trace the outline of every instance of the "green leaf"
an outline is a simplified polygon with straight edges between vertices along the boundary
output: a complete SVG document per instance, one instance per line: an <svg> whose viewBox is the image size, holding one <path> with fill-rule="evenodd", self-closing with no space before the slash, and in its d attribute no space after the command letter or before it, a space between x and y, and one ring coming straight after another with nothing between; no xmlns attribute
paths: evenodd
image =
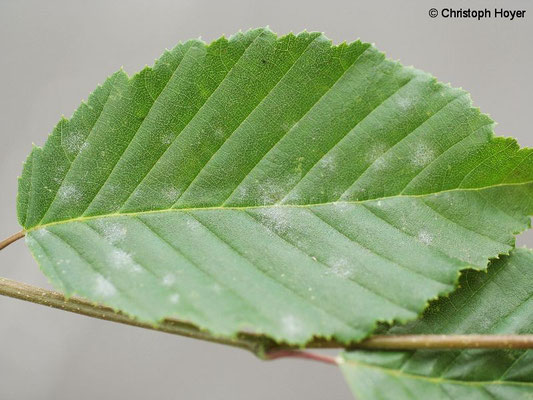
<svg viewBox="0 0 533 400"><path fill-rule="evenodd" d="M371 45L359 42L334 46L318 32L278 37L267 29L258 29L207 44L193 39L166 52L155 64L130 78L120 70L99 87L69 120L61 120L42 149L35 147L24 167L19 190L18 217L27 234L28 245L51 282L66 295L77 294L122 311L141 320L156 323L167 316L187 321L218 335L231 336L240 331L252 331L281 341L303 344L314 336L350 342L371 334L378 321L409 321L425 308L428 300L452 291L462 268L485 269L489 258L511 251L515 234L527 228L533 207L533 163L530 150L520 150L513 139L493 138L492 121L473 107L467 93L439 83L428 74L387 59Z"/></svg>
<svg viewBox="0 0 533 400"><path fill-rule="evenodd" d="M533 350L484 350L438 351L420 350L413 352L381 352L361 351L344 354L341 368L357 400L389 398L394 393L393 399L531 399L533 392ZM515 249L510 255L493 262L489 267L488 273L473 271L467 271L461 278L461 287L448 298L441 299L429 308L422 319L408 326L393 328L389 333L400 334L410 333L421 334L529 334L533 332L533 250Z"/></svg>

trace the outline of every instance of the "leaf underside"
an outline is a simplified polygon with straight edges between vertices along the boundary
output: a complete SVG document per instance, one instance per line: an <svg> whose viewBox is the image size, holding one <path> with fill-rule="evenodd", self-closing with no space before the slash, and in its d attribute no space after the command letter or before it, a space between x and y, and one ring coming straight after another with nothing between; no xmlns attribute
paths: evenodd
<svg viewBox="0 0 533 400"><path fill-rule="evenodd" d="M345 353L341 367L355 395L358 400L391 398L398 399L496 399L530 399L533 393L533 350L484 350L438 351L419 350L414 352L373 352L365 351ZM533 252L525 249L516 249L509 255L490 264L488 273L469 271L461 277L461 287L448 298L440 300L431 305L421 320L404 327L392 328L389 333L398 334L414 333L419 334L533 334Z"/></svg>
<svg viewBox="0 0 533 400"><path fill-rule="evenodd" d="M378 321L408 321L417 317L430 300L452 291L462 268L485 269L489 259L511 251L515 234L527 228L533 207L533 167L530 149L520 150L513 139L493 137L491 120L473 107L467 93L439 83L430 75L389 60L372 46L358 41L334 46L321 34L308 32L280 37L265 29L256 29L207 44L193 39L165 53L154 65L129 78L122 70L108 78L68 120L61 120L42 148L35 147L26 161L19 183L18 216L31 251L54 286L67 295L77 294L154 324L169 316L190 322L217 335L232 336L241 331L250 331L293 344L303 344L313 337L333 338L346 343L364 338L374 330Z"/></svg>

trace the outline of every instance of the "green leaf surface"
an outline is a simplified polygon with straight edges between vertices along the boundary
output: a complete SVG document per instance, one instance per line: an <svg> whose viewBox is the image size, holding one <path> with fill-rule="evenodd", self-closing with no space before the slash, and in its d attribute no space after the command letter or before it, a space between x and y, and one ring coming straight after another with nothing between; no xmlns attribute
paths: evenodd
<svg viewBox="0 0 533 400"><path fill-rule="evenodd" d="M152 66L129 78L122 70L108 78L68 120L61 120L42 148L35 147L25 164L19 187L18 214L21 225L28 231L27 243L51 283L67 295L77 294L122 311L141 320L155 323L169 316L188 321L215 334L229 336L247 330L282 341L303 344L314 336L348 342L361 339L373 331L378 321L412 321L426 306L428 300L453 290L461 268L485 269L489 258L511 251L515 234L527 228L533 207L533 163L530 150L520 150L514 139L494 138L491 120L473 107L467 92L438 83L431 75L387 59L375 47L359 41L334 45L318 32L279 37L264 28L217 40L209 45L193 39L168 51Z"/></svg>
<svg viewBox="0 0 533 400"><path fill-rule="evenodd" d="M481 399L485 400L504 399L515 400L533 398L533 350L482 350L438 351L420 350L411 352L382 352L360 351L344 354L341 367L357 400L392 399ZM389 333L398 334L412 333L417 334L533 334L533 250L516 249L509 255L490 264L488 272L468 271L461 277L461 287L449 297L435 302L426 312L423 318L407 326L392 328Z"/></svg>

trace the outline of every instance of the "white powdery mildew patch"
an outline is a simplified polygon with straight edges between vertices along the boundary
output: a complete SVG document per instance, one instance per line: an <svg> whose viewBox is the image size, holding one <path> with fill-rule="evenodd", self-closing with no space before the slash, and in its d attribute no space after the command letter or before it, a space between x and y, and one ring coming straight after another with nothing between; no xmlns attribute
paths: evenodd
<svg viewBox="0 0 533 400"><path fill-rule="evenodd" d="M81 197L82 195L78 188L77 189L75 185L68 184L66 185L62 186L59 188L58 195L61 200L69 202L74 202L78 201Z"/></svg>
<svg viewBox="0 0 533 400"><path fill-rule="evenodd" d="M290 340L294 340L298 339L301 335L303 331L303 326L302 322L293 315L289 314L282 317L281 321L282 325L282 330L286 336Z"/></svg>
<svg viewBox="0 0 533 400"><path fill-rule="evenodd" d="M288 231L291 225L290 220L290 212L286 208L277 206L273 206L260 211L261 216L261 220L265 226L278 233L284 233Z"/></svg>
<svg viewBox="0 0 533 400"><path fill-rule="evenodd" d="M167 274L163 277L162 282L163 285L168 287L173 285L176 281L176 276L173 274Z"/></svg>
<svg viewBox="0 0 533 400"><path fill-rule="evenodd" d="M337 168L338 166L337 157L336 155L332 153L328 153L321 159L317 165L319 169L325 170L323 171L334 172Z"/></svg>
<svg viewBox="0 0 533 400"><path fill-rule="evenodd" d="M333 208L334 206L335 213L343 214L349 212L353 206L346 202L341 201L333 203Z"/></svg>
<svg viewBox="0 0 533 400"><path fill-rule="evenodd" d="M217 283L213 283L215 284L211 285L211 289L214 293L219 294L223 291L223 288Z"/></svg>
<svg viewBox="0 0 533 400"><path fill-rule="evenodd" d="M32 234L35 238L40 239L49 236L50 232L45 228L41 228L32 232Z"/></svg>
<svg viewBox="0 0 533 400"><path fill-rule="evenodd" d="M330 265L330 269L325 273L328 275L333 275L344 279L350 277L351 273L350 264L348 260L343 258L337 258L329 261L327 264Z"/></svg>
<svg viewBox="0 0 533 400"><path fill-rule="evenodd" d="M302 175L302 171L294 171L292 172L288 172L283 176L276 179L267 179L260 183L256 181L258 189L259 203L265 205L273 204L279 201L288 199L289 197L298 196L292 191L300 181ZM287 193L290 189L291 191Z"/></svg>
<svg viewBox="0 0 533 400"><path fill-rule="evenodd" d="M174 132L170 131L171 132L164 133L161 137L161 143L166 146L170 145L173 141L176 136L176 135Z"/></svg>
<svg viewBox="0 0 533 400"><path fill-rule="evenodd" d="M420 242L426 245L430 245L432 243L433 239L433 235L426 231L420 231L417 238L419 242Z"/></svg>
<svg viewBox="0 0 533 400"><path fill-rule="evenodd" d="M191 218L188 218L186 222L187 229L191 231L197 231L201 230L203 226L200 222L195 219Z"/></svg>
<svg viewBox="0 0 533 400"><path fill-rule="evenodd" d="M225 138L224 129L221 127L218 128L214 130L214 135L218 138L222 139Z"/></svg>
<svg viewBox="0 0 533 400"><path fill-rule="evenodd" d="M407 97L398 97L396 103L397 101L397 104L401 110L405 111L412 107L413 103L413 100Z"/></svg>
<svg viewBox="0 0 533 400"><path fill-rule="evenodd" d="M365 159L367 163L376 165L375 164L379 162L380 158L387 150L388 149L386 144L381 142L379 142L371 145L370 149L367 151Z"/></svg>
<svg viewBox="0 0 533 400"><path fill-rule="evenodd" d="M59 184L63 181L65 174L66 170L65 166L62 165L57 168L53 178L53 181Z"/></svg>
<svg viewBox="0 0 533 400"><path fill-rule="evenodd" d="M117 269L126 269L132 272L138 273L142 271L142 267L141 267L133 260L131 255L125 251L121 249L114 249L111 253L109 259L111 266Z"/></svg>
<svg viewBox="0 0 533 400"><path fill-rule="evenodd" d="M116 287L108 280L102 276L100 274L96 279L96 281L94 289L98 295L100 295L104 297L111 297L115 295L116 295L117 291Z"/></svg>
<svg viewBox="0 0 533 400"><path fill-rule="evenodd" d="M177 293L175 293L171 295L170 294L169 299L170 303L175 304L177 304L178 303L180 299L180 295Z"/></svg>
<svg viewBox="0 0 533 400"><path fill-rule="evenodd" d="M423 144L419 144L416 148L412 158L412 164L418 167L423 167L430 163L434 159L435 155L432 149L427 146L428 145Z"/></svg>
<svg viewBox="0 0 533 400"><path fill-rule="evenodd" d="M237 187L237 188L234 195L235 199L239 201L245 200L247 197L249 192L248 187L244 184L242 184Z"/></svg>
<svg viewBox="0 0 533 400"><path fill-rule="evenodd" d="M175 187L170 187L164 188L162 191L162 196L166 199L170 201L174 202L177 200L181 193L181 191Z"/></svg>
<svg viewBox="0 0 533 400"><path fill-rule="evenodd" d="M72 154L77 154L83 149L86 142L85 141L85 136L81 133L77 132L73 132L65 138L64 143L63 143L67 151Z"/></svg>
<svg viewBox="0 0 533 400"><path fill-rule="evenodd" d="M100 221L98 224L102 231L104 238L112 244L118 243L123 241L127 234L127 228L119 223L103 221Z"/></svg>

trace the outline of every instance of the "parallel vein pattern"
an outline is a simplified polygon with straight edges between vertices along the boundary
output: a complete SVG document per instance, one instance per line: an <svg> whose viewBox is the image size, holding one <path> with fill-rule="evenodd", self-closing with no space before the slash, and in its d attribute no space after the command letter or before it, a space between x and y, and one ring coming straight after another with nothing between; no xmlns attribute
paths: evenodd
<svg viewBox="0 0 533 400"><path fill-rule="evenodd" d="M386 398L390 392L398 399L454 399L458 398L479 399L529 399L533 392L533 352L529 350L505 350L421 351L412 352L360 352L346 353L341 367L357 399L367 399ZM391 333L439 334L482 333L490 334L533 333L533 252L525 249L514 249L510 255L494 262L489 267L488 274L470 271L461 277L461 288L446 299L442 299L432 305L421 320L406 326L391 329Z"/></svg>
<svg viewBox="0 0 533 400"><path fill-rule="evenodd" d="M70 119L61 121L42 148L35 147L26 162L19 182L18 215L33 254L52 283L68 295L78 294L154 324L169 316L189 321L216 334L232 336L243 330L267 335L277 340L303 344L314 336L332 337L345 342L359 340L373 331L378 321L407 321L415 318L433 298L452 291L462 268L484 269L489 259L512 250L515 234L527 228L533 208L533 163L530 150L520 150L514 140L493 137L491 120L473 107L467 93L439 83L430 75L389 60L369 44L358 42L333 46L322 34L308 32L280 37L265 29L256 29L207 44L193 39L165 53L154 66L130 77L120 70L95 91Z"/></svg>

